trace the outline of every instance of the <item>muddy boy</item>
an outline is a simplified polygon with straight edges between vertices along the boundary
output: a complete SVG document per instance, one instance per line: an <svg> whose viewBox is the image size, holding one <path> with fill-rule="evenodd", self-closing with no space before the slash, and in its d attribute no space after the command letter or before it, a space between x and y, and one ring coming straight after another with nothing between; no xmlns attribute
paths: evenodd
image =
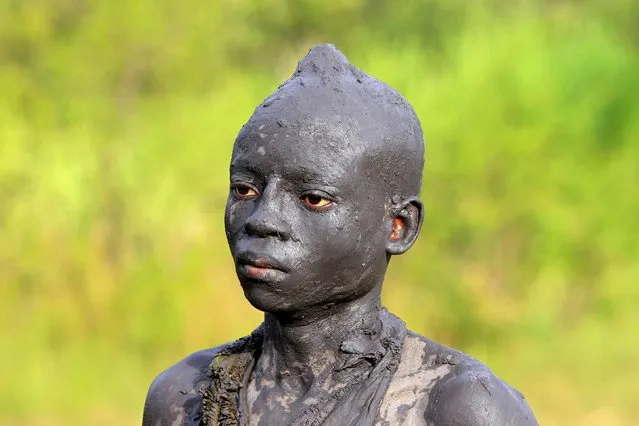
<svg viewBox="0 0 639 426"><path fill-rule="evenodd" d="M294 74L257 108L236 138L230 165L230 190L225 215L226 234L240 283L249 302L264 313L264 322L249 336L232 343L194 353L163 372L152 382L145 405L143 425L410 425L463 426L537 425L534 415L520 393L494 375L485 365L469 356L407 330L403 322L382 307L380 296L386 270L392 256L406 252L418 238L423 218L423 205L419 198L424 160L424 145L421 124L409 103L392 88L359 70L331 45L318 45L301 60Z"/></svg>

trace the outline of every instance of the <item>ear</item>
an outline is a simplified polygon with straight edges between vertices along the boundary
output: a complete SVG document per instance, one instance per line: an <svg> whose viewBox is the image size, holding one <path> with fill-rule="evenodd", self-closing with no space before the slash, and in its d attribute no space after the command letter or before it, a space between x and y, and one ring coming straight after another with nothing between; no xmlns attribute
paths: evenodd
<svg viewBox="0 0 639 426"><path fill-rule="evenodd" d="M393 203L389 214L392 225L391 230L388 237L386 250L388 254L397 255L405 253L415 242L419 234L423 220L424 212L423 204L419 198L415 197L411 197L395 202L398 197L393 197Z"/></svg>

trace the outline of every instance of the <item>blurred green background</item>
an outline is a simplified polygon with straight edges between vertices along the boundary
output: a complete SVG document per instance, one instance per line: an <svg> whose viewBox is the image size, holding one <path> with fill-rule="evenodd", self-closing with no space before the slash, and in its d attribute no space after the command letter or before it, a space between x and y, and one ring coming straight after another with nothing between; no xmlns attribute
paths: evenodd
<svg viewBox="0 0 639 426"><path fill-rule="evenodd" d="M639 418L639 5L633 0L585 1L495 1L425 0L382 1L186 0L180 1L0 0L0 425L137 425L148 385L158 372L190 352L237 338L251 331L262 318L242 297L225 244L222 214L228 188L227 166L234 137L255 106L292 73L297 62L315 42L334 42L357 66L397 88L413 104L422 121L427 141L427 162L423 195L428 211L420 242L406 255L393 259L385 286L384 302L416 331L477 356L527 396L542 425L633 425Z"/></svg>

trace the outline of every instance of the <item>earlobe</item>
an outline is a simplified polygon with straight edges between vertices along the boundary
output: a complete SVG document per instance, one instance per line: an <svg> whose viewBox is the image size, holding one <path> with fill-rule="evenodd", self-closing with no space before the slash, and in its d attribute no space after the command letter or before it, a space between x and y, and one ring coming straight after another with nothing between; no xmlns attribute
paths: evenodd
<svg viewBox="0 0 639 426"><path fill-rule="evenodd" d="M415 242L419 234L423 219L423 204L419 198L415 197L409 197L393 205L390 213L392 216L392 229L389 236L387 244L387 252L392 255L404 254Z"/></svg>

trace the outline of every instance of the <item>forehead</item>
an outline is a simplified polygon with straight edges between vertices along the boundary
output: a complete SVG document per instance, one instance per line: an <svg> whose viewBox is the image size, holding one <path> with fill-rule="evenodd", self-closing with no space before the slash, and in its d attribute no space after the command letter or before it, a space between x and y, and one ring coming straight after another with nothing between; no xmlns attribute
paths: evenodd
<svg viewBox="0 0 639 426"><path fill-rule="evenodd" d="M344 123L337 118L333 120L311 119L293 123L283 120L266 120L256 123L249 123L240 133L235 143L231 163L232 170L249 168L264 174L276 173L303 179L319 178L337 183L342 180L356 176L360 173L362 159L367 152L354 123Z"/></svg>

